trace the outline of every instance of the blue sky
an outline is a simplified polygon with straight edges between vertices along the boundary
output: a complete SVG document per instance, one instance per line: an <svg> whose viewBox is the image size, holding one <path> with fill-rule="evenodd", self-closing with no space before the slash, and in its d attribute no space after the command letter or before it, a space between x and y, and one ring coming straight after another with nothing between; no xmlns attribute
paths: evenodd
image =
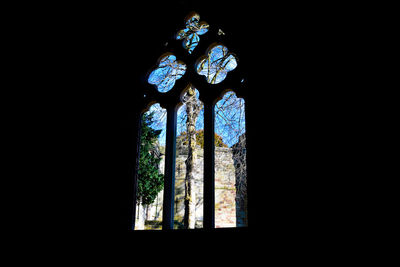
<svg viewBox="0 0 400 267"><path fill-rule="evenodd" d="M239 136L245 133L245 123L244 100L236 97L236 95L232 92L227 92L221 100L216 103L215 108L215 132L223 138L223 142L229 146L229 147L238 142ZM154 112L154 118L155 122L150 126L154 129L163 130L159 137L160 146L165 146L166 130L166 110L161 108L160 104L155 104L150 107L149 112ZM182 105L178 111L177 116L177 137L184 131L186 131L186 112L185 105ZM204 108L200 113L196 125L196 130L204 129ZM196 89L196 93L198 96L198 92Z"/></svg>
<svg viewBox="0 0 400 267"><path fill-rule="evenodd" d="M149 76L148 81L151 84L155 85L160 92L166 92L172 89L175 84L175 81L183 76L186 71L186 65L182 62L177 60L175 56L171 54L169 54L161 58L160 62L157 68L153 70Z"/></svg>
<svg viewBox="0 0 400 267"><path fill-rule="evenodd" d="M232 92L227 92L221 100L216 103L214 111L215 113L215 132L222 137L224 143L230 147L238 142L239 136L245 133L245 104L243 99L239 98Z"/></svg>
<svg viewBox="0 0 400 267"><path fill-rule="evenodd" d="M236 58L232 54L228 53L228 49L224 46L218 45L211 49L206 57L202 59L196 67L196 70L198 74L206 76L207 82L213 84L217 84L223 81L227 75L228 72L236 68L237 64Z"/></svg>

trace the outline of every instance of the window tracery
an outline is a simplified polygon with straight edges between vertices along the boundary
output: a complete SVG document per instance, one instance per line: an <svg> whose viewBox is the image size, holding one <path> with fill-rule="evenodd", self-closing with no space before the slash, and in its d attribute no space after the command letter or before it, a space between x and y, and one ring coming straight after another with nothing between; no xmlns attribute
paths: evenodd
<svg viewBox="0 0 400 267"><path fill-rule="evenodd" d="M162 221L163 229L170 229L177 228L177 223L181 226L186 222L177 222L177 211L182 211L182 203L178 204L180 198L175 198L177 190L176 183L180 179L185 179L186 183L185 201L190 204L184 205L187 210L191 204L196 212L178 215L186 217L187 223L183 228L192 228L200 226L206 228L247 226L247 207L242 203L247 189L243 181L247 181L244 168L246 160L245 152L245 125L244 100L237 97L234 92L226 93L226 89L215 84L225 84L224 80L229 80L228 73L238 67L238 58L223 43L213 43L197 60L175 52L177 48L171 52L164 53L159 59L156 67L152 69L147 78L147 83L153 86L158 90L149 89L146 94L147 101L159 102L166 111L163 116L166 125L165 144L162 149L165 158L162 162L166 165L162 169L165 175L164 195L158 197L163 200ZM176 34L175 39L182 40L183 48L191 55L200 42L200 35L210 32L208 23L199 21L201 17L196 13L191 13L186 20L186 27ZM183 165L178 163L177 157L178 144L183 145L191 145L192 153L188 153L185 163L187 172L197 166L202 166L201 171L204 175L204 180L200 183L205 193L198 193L196 198L194 194L187 193L192 188L196 188L198 181L198 174L187 181L183 174ZM233 183L227 184L216 175L221 175L221 171L216 169L221 157L228 158L229 165L225 162L224 168L228 168L232 173L222 172L224 176L235 179L237 184ZM223 216L224 210L218 210L218 206L224 207L230 205L230 211L236 210L237 214L245 212L239 220L239 215ZM226 34L220 30L213 32L221 40ZM223 194L216 195L216 185L220 180L224 185L217 190ZM201 165L197 161L197 153L203 157ZM231 223L222 222L224 217L230 217ZM243 86L243 79L236 79L234 81L241 81L236 87ZM204 151L200 151L196 147L198 141ZM227 203L226 195L230 196L230 201L235 203ZM174 54L179 55L184 61L178 60ZM202 95L206 101L199 98L199 90ZM205 79L195 79L197 77L205 76ZM238 184L240 177L246 177ZM197 81L192 86L192 78ZM215 88L214 94L209 88ZM191 218L189 214L193 214L194 222ZM175 83L182 78L183 82ZM172 90L176 85L180 88ZM181 170L181 175L175 172ZM215 149L218 145L217 155ZM241 165L241 170L236 168ZM231 90L236 91L237 87Z"/></svg>
<svg viewBox="0 0 400 267"><path fill-rule="evenodd" d="M217 46L212 46L207 55L202 58L197 65L196 70L198 74L206 76L207 82L213 84L217 84L223 81L227 75L227 73L237 67L237 61L234 55L228 52L228 50L225 46L221 45L215 45Z"/></svg>
<svg viewBox="0 0 400 267"><path fill-rule="evenodd" d="M187 18L186 23L186 28L181 30L177 33L176 38L178 40L183 40L183 47L187 50L189 54L191 54L198 44L200 40L199 34L200 35L202 35L208 32L209 28L209 25L205 22L199 22L200 18L200 17L197 13L193 13Z"/></svg>
<svg viewBox="0 0 400 267"><path fill-rule="evenodd" d="M176 57L172 54L168 54L161 57L159 61L159 65L149 74L148 82L156 86L159 92L167 92L173 88L175 84L176 80L180 79L184 75L186 71L186 64L181 61L177 61Z"/></svg>

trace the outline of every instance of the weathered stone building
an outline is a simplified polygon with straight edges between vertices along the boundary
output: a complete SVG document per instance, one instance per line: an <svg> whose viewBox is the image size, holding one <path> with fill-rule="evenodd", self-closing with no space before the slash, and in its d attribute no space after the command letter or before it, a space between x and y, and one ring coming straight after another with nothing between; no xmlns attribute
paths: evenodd
<svg viewBox="0 0 400 267"><path fill-rule="evenodd" d="M231 148L215 147L215 227L239 227L247 225L247 200L246 191L237 187L246 180L245 173L245 157L244 148L236 145ZM185 161L187 157L187 146L178 146L176 152L175 194L175 214L174 218L175 224L175 228L181 228L184 215L184 202L185 192L184 183L186 172L186 168ZM195 162L194 171L196 208L195 212L196 216L196 228L202 228L203 221L203 150L197 146L197 159ZM153 204L145 207L143 213L146 218L145 229L161 229L163 196L162 190ZM139 210L143 211L143 207L137 207L138 212L136 216L136 220L140 219L140 215ZM160 163L160 171L164 172L164 157Z"/></svg>

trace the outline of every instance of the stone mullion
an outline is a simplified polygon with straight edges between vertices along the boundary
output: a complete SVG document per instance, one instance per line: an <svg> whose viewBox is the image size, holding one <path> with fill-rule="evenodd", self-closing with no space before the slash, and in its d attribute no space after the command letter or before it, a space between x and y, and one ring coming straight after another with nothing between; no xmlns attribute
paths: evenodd
<svg viewBox="0 0 400 267"><path fill-rule="evenodd" d="M130 226L129 229L133 230L135 229L136 213L136 202L137 194L138 172L139 166L140 150L141 128L142 119L142 115L138 110L135 114L136 116L136 120L135 118L137 129L139 129L136 136L136 143L135 141L136 147L134 147L134 148L136 152L136 156L134 166L134 170L136 170L134 173L133 177L132 186L132 193L129 195L132 196L132 197L129 202L130 203L129 208L129 212L131 215L129 218L128 225Z"/></svg>
<svg viewBox="0 0 400 267"><path fill-rule="evenodd" d="M214 103L211 101L204 101L204 202L204 219L203 223L205 229L211 229L215 228L215 172L214 168L215 164L215 157L214 134L214 123L215 119L214 108Z"/></svg>
<svg viewBox="0 0 400 267"><path fill-rule="evenodd" d="M177 117L176 106L170 104L167 108L167 126L166 139L165 162L164 187L163 208L163 224L162 229L173 229L174 225L174 198L175 192L174 188L175 184L175 171L176 149L176 133Z"/></svg>

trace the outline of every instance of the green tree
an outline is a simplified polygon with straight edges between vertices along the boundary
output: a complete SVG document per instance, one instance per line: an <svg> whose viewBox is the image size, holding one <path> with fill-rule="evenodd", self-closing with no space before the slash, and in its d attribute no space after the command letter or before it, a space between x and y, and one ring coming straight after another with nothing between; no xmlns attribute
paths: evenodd
<svg viewBox="0 0 400 267"><path fill-rule="evenodd" d="M153 122L153 114L143 114L142 125L139 166L138 174L137 199L140 205L148 205L154 202L159 192L163 189L164 181L164 175L159 170L159 164L161 160L160 153L157 144L157 139L161 132L161 130L155 130L150 127Z"/></svg>

